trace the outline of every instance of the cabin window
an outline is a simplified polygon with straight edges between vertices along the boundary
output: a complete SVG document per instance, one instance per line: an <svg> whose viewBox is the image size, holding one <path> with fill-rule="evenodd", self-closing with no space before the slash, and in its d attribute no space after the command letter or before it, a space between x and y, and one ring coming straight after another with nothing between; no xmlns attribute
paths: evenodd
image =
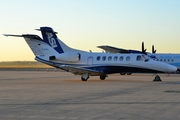
<svg viewBox="0 0 180 120"><path fill-rule="evenodd" d="M141 61L142 59L142 58L139 54L136 59L137 61Z"/></svg>
<svg viewBox="0 0 180 120"><path fill-rule="evenodd" d="M174 62L173 58L171 61Z"/></svg>
<svg viewBox="0 0 180 120"><path fill-rule="evenodd" d="M114 61L117 61L117 56L115 56L114 59Z"/></svg>
<svg viewBox="0 0 180 120"><path fill-rule="evenodd" d="M97 56L97 61L101 60L100 59L100 56Z"/></svg>
<svg viewBox="0 0 180 120"><path fill-rule="evenodd" d="M164 62L166 62L166 59L164 59Z"/></svg>
<svg viewBox="0 0 180 120"><path fill-rule="evenodd" d="M162 59L159 60L162 62Z"/></svg>
<svg viewBox="0 0 180 120"><path fill-rule="evenodd" d="M111 61L112 59L112 57L110 55L108 58L108 61Z"/></svg>
<svg viewBox="0 0 180 120"><path fill-rule="evenodd" d="M121 61L123 61L123 56L122 56L118 59Z"/></svg>
<svg viewBox="0 0 180 120"><path fill-rule="evenodd" d="M170 62L170 59L168 59L168 62Z"/></svg>
<svg viewBox="0 0 180 120"><path fill-rule="evenodd" d="M106 56L103 56L102 59L104 62L106 60Z"/></svg>
<svg viewBox="0 0 180 120"><path fill-rule="evenodd" d="M159 61L159 59L156 60Z"/></svg>
<svg viewBox="0 0 180 120"><path fill-rule="evenodd" d="M126 61L129 61L130 60L130 56L127 56L126 59Z"/></svg>

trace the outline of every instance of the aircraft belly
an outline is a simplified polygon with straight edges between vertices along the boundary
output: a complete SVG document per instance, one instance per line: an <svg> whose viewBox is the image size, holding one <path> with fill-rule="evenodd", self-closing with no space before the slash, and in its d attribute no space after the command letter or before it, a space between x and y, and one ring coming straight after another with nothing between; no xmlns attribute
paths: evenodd
<svg viewBox="0 0 180 120"><path fill-rule="evenodd" d="M104 66L98 69L102 69L103 71L103 73L108 74L117 73L126 72L141 73L161 73L163 72L155 70L142 68L137 67L133 67L119 66L105 66L107 67Z"/></svg>

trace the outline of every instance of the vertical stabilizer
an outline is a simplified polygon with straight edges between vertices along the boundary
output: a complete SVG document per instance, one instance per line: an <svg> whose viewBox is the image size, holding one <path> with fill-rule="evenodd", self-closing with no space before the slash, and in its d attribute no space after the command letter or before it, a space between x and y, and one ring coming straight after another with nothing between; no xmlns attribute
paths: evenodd
<svg viewBox="0 0 180 120"><path fill-rule="evenodd" d="M78 51L69 47L65 44L56 36L57 32L53 32L55 31L50 27L40 27L40 29L36 29L36 30L40 30L41 31L44 42L45 42L51 46L53 48L60 54L66 52L73 52Z"/></svg>

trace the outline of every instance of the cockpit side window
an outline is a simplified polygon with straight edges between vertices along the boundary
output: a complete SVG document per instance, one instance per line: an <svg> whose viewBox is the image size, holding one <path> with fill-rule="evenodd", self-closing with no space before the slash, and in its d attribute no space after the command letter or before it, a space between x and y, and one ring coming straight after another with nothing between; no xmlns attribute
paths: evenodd
<svg viewBox="0 0 180 120"><path fill-rule="evenodd" d="M138 61L142 61L142 58L139 54L136 59Z"/></svg>

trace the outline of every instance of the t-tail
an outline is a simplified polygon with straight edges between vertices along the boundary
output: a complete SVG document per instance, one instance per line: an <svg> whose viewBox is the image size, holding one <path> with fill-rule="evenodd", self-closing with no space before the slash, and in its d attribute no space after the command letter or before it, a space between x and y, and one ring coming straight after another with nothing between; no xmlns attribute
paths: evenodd
<svg viewBox="0 0 180 120"><path fill-rule="evenodd" d="M71 48L64 43L59 39L58 38L56 34L58 33L56 32L50 27L40 27L40 29L35 29L41 31L44 42L46 42L48 44L58 52L59 54L67 52L75 52L79 51L80 53L80 50L78 50Z"/></svg>
<svg viewBox="0 0 180 120"><path fill-rule="evenodd" d="M51 65L51 63L54 64L50 61L61 61L62 63L65 62L77 62L79 61L81 57L81 53L86 51L77 50L69 47L60 40L58 39L56 35L57 33L53 31L53 29L49 27L40 27L40 29L36 29L41 31L43 39L41 39L38 35L30 34L15 35L9 34L3 34L6 36L23 37L31 49L35 56L36 61L37 60L45 63Z"/></svg>

